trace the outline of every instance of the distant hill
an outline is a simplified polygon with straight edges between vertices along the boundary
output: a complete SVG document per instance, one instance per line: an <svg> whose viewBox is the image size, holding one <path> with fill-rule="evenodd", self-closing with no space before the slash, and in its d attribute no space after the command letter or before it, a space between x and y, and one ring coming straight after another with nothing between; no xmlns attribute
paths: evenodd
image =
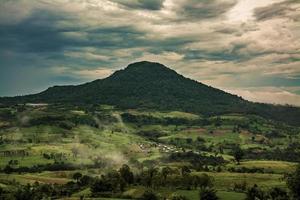
<svg viewBox="0 0 300 200"><path fill-rule="evenodd" d="M218 89L208 86L196 81L186 78L161 64L157 63L143 61L131 64L127 68L118 71L106 78L75 86L54 86L38 94L14 97L0 98L0 103L6 104L27 103L25 102L36 103L61 103L84 104L105 104L114 105L122 109L133 108L141 108L163 110L175 110L207 115L214 115L226 113L231 113L254 114L270 119L284 122L293 125L300 125L300 108L288 106L277 106L269 104L253 103L245 100L235 95L230 94Z"/></svg>

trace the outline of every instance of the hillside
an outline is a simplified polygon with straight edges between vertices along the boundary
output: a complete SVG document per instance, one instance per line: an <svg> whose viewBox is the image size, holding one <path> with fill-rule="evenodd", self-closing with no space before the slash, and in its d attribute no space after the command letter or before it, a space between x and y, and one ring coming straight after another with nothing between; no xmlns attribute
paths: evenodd
<svg viewBox="0 0 300 200"><path fill-rule="evenodd" d="M143 61L131 64L123 70L117 71L107 78L98 80L77 86L54 86L38 94L16 97L0 99L0 103L9 104L24 103L29 102L36 103L40 102L47 103L95 104L103 104L114 105L121 109L135 108L142 109L140 108L163 110L175 110L189 112L206 115L213 115L231 113L256 114L266 118L284 122L293 125L300 125L300 109L292 107L270 105L266 104L251 103L235 95L232 95L225 92L208 86L196 81L186 78L161 64Z"/></svg>

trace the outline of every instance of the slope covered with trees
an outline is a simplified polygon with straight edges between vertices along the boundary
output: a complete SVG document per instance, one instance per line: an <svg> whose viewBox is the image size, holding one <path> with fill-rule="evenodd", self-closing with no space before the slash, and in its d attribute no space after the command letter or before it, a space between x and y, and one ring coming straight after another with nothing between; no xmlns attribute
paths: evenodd
<svg viewBox="0 0 300 200"><path fill-rule="evenodd" d="M96 80L88 83L76 86L54 86L38 94L8 98L1 98L0 103L8 104L25 103L29 102L36 103L60 103L83 104L107 104L116 106L120 108L129 108L167 110L175 110L189 112L206 115L212 115L230 113L255 114L266 118L284 122L294 125L300 125L300 109L289 106L279 106L249 102L239 97L214 88L193 80L186 78L161 64L143 61L131 64L125 69L117 71L108 78Z"/></svg>

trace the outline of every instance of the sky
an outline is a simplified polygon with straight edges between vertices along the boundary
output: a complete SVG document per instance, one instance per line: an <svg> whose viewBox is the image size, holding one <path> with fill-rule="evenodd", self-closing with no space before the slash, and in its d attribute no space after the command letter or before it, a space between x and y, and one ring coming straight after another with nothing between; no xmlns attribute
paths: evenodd
<svg viewBox="0 0 300 200"><path fill-rule="evenodd" d="M208 85L219 88L252 101L296 105L300 106L300 0L0 0L0 96L24 95L39 92L54 85L78 84L106 77L118 69L126 67L130 63L143 60L159 62L175 70L179 73Z"/></svg>

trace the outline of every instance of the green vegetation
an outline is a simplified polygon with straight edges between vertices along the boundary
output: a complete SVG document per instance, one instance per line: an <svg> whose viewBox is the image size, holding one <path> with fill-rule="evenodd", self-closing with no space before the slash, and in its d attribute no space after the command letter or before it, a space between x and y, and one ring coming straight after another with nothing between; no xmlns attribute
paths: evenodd
<svg viewBox="0 0 300 200"><path fill-rule="evenodd" d="M104 200L123 199L148 199L197 200L201 199L240 200L248 199L273 200L299 198L299 169L298 164L300 160L300 131L299 127L273 121L254 114L242 114L238 113L207 115L201 115L180 111L159 111L155 109L123 109L114 106L97 104L89 105L84 104L76 105L61 103L53 104L19 104L7 106L2 105L0 111L0 199L10 199L14 200L25 199L100 199Z"/></svg>
<svg viewBox="0 0 300 200"><path fill-rule="evenodd" d="M286 176L287 183L288 187L290 190L292 194L292 197L295 199L300 199L300 165L298 165L294 173L291 173Z"/></svg>

